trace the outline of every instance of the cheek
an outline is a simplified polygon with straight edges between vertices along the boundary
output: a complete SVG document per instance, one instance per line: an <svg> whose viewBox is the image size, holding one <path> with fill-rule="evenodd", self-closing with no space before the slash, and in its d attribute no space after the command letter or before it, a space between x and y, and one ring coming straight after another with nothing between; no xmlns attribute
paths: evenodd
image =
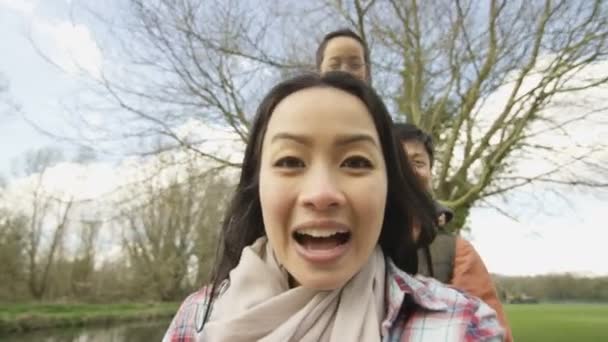
<svg viewBox="0 0 608 342"><path fill-rule="evenodd" d="M362 67L360 73L360 77L363 81L368 82L369 80L367 78L367 71L366 67Z"/></svg>
<svg viewBox="0 0 608 342"><path fill-rule="evenodd" d="M428 168L420 166L413 166L414 173L421 179L426 181L426 180L430 178L430 171Z"/></svg>
<svg viewBox="0 0 608 342"><path fill-rule="evenodd" d="M379 178L358 188L357 195L353 194L353 198L357 197L358 200L353 202L354 209L358 219L361 223L362 228L366 231L366 236L369 236L379 234L383 221L386 203L387 189L387 183L385 177L377 177Z"/></svg>
<svg viewBox="0 0 608 342"><path fill-rule="evenodd" d="M267 235L274 240L284 235L285 229L288 225L289 215L289 209L292 201L290 201L290 192L285 190L290 188L271 175L265 175L262 171L260 174L260 200L263 219Z"/></svg>
<svg viewBox="0 0 608 342"><path fill-rule="evenodd" d="M431 172L431 170L427 168L426 170L425 168L425 178L428 180L430 180L432 175Z"/></svg>
<svg viewBox="0 0 608 342"><path fill-rule="evenodd" d="M425 169L420 167L414 167L413 169L415 174L419 181L423 181L424 182L427 180L428 176L428 175Z"/></svg>

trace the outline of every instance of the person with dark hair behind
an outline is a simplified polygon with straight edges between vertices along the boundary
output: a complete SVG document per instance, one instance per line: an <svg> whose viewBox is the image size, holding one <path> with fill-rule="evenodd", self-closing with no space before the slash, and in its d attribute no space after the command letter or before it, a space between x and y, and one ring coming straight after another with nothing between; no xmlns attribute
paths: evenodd
<svg viewBox="0 0 608 342"><path fill-rule="evenodd" d="M419 272L428 276L432 276L437 279L469 293L482 299L495 310L501 323L507 331L507 342L512 340L508 324L494 285L490 276L480 256L471 244L460 236L452 235L445 231L444 227L453 217L453 211L436 201L436 211L439 229L439 233L430 246L431 266L426 259L424 253L419 253ZM432 191L432 170L434 162L434 146L432 137L413 124L401 123L396 123L394 128L395 136L402 145L413 170L422 185L430 192ZM418 229L423 229L419 225Z"/></svg>
<svg viewBox="0 0 608 342"><path fill-rule="evenodd" d="M339 29L326 34L319 45L316 52L316 65L317 71L321 74L332 71L341 71L346 72L367 83L371 83L371 68L369 51L367 46L360 36L350 29Z"/></svg>
<svg viewBox="0 0 608 342"><path fill-rule="evenodd" d="M393 123L380 97L365 83L342 71L322 75L304 75L281 82L268 93L259 106L248 137L239 182L225 215L210 285L189 296L180 307L163 340L169 342L320 341L324 342L391 341L502 341L503 332L493 310L479 299L451 288L431 278L417 276L417 250L412 231L415 219L423 224L434 225L435 215L432 200L418 182L393 134Z"/></svg>

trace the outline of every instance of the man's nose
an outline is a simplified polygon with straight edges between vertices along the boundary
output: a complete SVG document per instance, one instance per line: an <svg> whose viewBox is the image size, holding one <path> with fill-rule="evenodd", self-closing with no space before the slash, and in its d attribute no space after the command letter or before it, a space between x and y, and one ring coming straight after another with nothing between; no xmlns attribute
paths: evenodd
<svg viewBox="0 0 608 342"><path fill-rule="evenodd" d="M351 70L351 69L348 64L349 63L342 63L340 67L340 71L346 72L350 72Z"/></svg>

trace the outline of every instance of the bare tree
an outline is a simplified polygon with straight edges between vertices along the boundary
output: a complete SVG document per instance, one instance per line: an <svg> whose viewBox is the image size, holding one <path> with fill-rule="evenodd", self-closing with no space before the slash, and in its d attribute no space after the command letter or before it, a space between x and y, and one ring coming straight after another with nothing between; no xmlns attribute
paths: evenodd
<svg viewBox="0 0 608 342"><path fill-rule="evenodd" d="M71 263L71 275L70 280L71 294L81 298L86 295L90 295L93 288L93 276L95 271L96 251L96 243L101 225L98 221L83 220L81 224L77 246L78 249Z"/></svg>
<svg viewBox="0 0 608 342"><path fill-rule="evenodd" d="M106 68L95 84L108 109L128 114L119 120L124 138L141 139L160 136L167 142L197 151L201 157L231 166L240 165L208 148L209 137L182 134L183 127L196 120L212 127L231 131L236 140L245 141L253 109L263 90L278 78L311 68L317 39L328 30L343 26L353 27L371 47L374 86L383 94L397 119L406 119L431 132L437 143L436 183L434 187L437 197L457 211L456 226L463 226L472 206L528 184L560 184L595 189L608 186L606 177L582 177L579 169L593 163L606 170L606 159L598 157L606 143L581 144L572 129L582 124L607 126L600 119L607 109L588 105L579 95L591 90L606 89L608 75L591 71L608 60L608 8L602 0L580 1L433 0L429 1L321 0L300 3L208 0L152 1L129 0L124 21L112 20L109 32L120 41L113 41L105 56L121 65L119 69ZM520 170L522 161L546 165L541 172L525 173ZM576 150L552 143L547 137L569 139ZM565 98L569 101L566 114L557 107Z"/></svg>
<svg viewBox="0 0 608 342"><path fill-rule="evenodd" d="M232 192L233 188L224 178L218 176L206 181L204 197L200 203L200 211L205 214L201 217L202 223L195 226L194 237L194 245L192 251L196 261L196 273L193 284L195 288L208 283L212 265L217 246L216 244L219 231L221 227L222 221L229 196Z"/></svg>
<svg viewBox="0 0 608 342"><path fill-rule="evenodd" d="M222 202L219 179L210 172L203 172L191 165L186 167L185 172L163 173L141 185L144 192L135 190L139 195L131 205L123 206L124 230L123 244L137 278L152 288L157 297L162 300L173 300L179 297L194 284L188 275L194 273L197 278L205 278L201 274L205 273L208 261L215 250L214 237L219 227L219 217L222 211Z"/></svg>
<svg viewBox="0 0 608 342"><path fill-rule="evenodd" d="M568 104L568 111L576 110L576 115L555 110L556 101L592 88L606 88L608 73L590 74L595 66L608 60L608 8L602 1L573 2L567 1L423 1L367 1L353 0L349 9L339 5L344 2L327 2L327 8L342 16L357 29L373 48L374 66L377 72L376 84L392 101L396 112L434 135L438 150L435 189L438 197L457 210L457 225L462 226L470 208L480 200L529 184L541 182L574 186L607 187L608 182L600 178L584 177L578 172L585 162L597 161L606 145L579 146L575 153L543 138L572 139L570 129L583 121L591 126L602 115L606 115L606 107L586 108L583 96ZM542 172L529 175L517 170L523 160L547 164Z"/></svg>
<svg viewBox="0 0 608 342"><path fill-rule="evenodd" d="M24 249L25 245L25 233L26 221L24 217L12 213L4 209L0 209L0 260L3 260L0 264L0 300L12 300L23 295L23 290L26 286L26 275L24 271L25 265L24 261L25 259Z"/></svg>
<svg viewBox="0 0 608 342"><path fill-rule="evenodd" d="M110 43L112 52L104 55L110 60L115 60L121 67L117 69L106 68L100 77L92 80L95 93L103 98L100 106L93 106L95 110L107 112L117 111L127 116L116 116L116 121L107 124L103 135L116 137L117 128L121 128L118 138L136 142L142 153L157 152L155 144L160 136L167 149L185 147L197 152L200 156L226 165L238 167L239 163L217 153L216 149L207 145L217 143L204 136L188 136L180 132L190 122L203 122L211 127L229 132L225 138L241 143L245 141L252 113L252 108L265 88L280 76L279 71L302 68L300 64L292 64L287 57L268 53L269 36L281 37L271 32L279 32L279 27L273 18L263 15L259 4L233 0L227 1L149 1L133 0L126 3L124 21L106 18L101 18L109 27L109 34L121 39Z"/></svg>
<svg viewBox="0 0 608 342"><path fill-rule="evenodd" d="M27 263L27 271L28 285L31 295L36 299L41 299L46 293L48 289L48 282L51 270L57 256L62 247L63 242L69 223L69 216L73 203L73 199L62 200L49 193L45 187L44 179L48 169L58 158L60 152L50 149L43 149L32 152L27 155L25 169L30 176L32 182L30 191L23 194L26 198L24 214L26 220L25 239L25 251Z"/></svg>

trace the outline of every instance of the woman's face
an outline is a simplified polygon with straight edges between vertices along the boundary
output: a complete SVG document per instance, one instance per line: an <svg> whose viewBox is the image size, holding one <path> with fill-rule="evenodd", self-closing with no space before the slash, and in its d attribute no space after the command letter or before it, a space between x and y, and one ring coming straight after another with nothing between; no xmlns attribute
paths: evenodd
<svg viewBox="0 0 608 342"><path fill-rule="evenodd" d="M383 222L387 193L387 179L384 159L378 135L371 116L363 102L356 97L338 89L326 87L316 87L295 92L279 103L273 112L263 141L259 191L265 230L279 262L290 274L298 284L311 288L327 290L341 287L363 267L377 244Z"/></svg>
<svg viewBox="0 0 608 342"><path fill-rule="evenodd" d="M363 47L358 41L350 37L340 36L331 39L327 43L323 55L323 59L320 66L320 73L323 74L332 71L341 71L346 72L362 80L367 82L367 68L365 60Z"/></svg>

